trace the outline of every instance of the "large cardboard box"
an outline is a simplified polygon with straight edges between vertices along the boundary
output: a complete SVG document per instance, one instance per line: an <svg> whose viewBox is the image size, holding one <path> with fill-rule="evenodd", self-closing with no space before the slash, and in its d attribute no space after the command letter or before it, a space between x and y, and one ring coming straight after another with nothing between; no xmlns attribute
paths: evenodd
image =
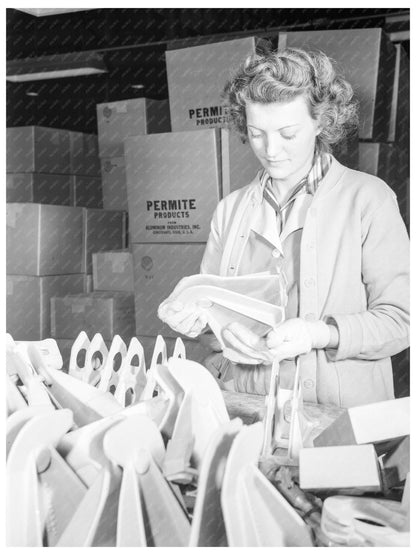
<svg viewBox="0 0 416 555"><path fill-rule="evenodd" d="M336 61L345 78L351 83L359 101L360 111L359 135L361 139L367 139L375 141L388 141L394 79L396 52L395 47L381 28L364 28L362 29L325 30L283 32L279 33L279 49L286 47L297 47L309 50L321 50Z"/></svg>
<svg viewBox="0 0 416 555"><path fill-rule="evenodd" d="M233 72L244 60L250 54L254 54L260 41L254 37L249 37L238 39L166 51L166 62L172 131L178 131L193 130L216 127L226 127L228 123L228 111L221 97L223 89Z"/></svg>
<svg viewBox="0 0 416 555"><path fill-rule="evenodd" d="M71 205L92 208L103 208L103 199L101 177L74 175L71 178Z"/></svg>
<svg viewBox="0 0 416 555"><path fill-rule="evenodd" d="M97 135L80 132L69 131L70 143L70 173L75 175L94 176L100 176L100 163L98 147L98 139Z"/></svg>
<svg viewBox="0 0 416 555"><path fill-rule="evenodd" d="M103 195L103 208L109 210L128 210L127 187L124 156L119 157L109 158L101 158L102 191Z"/></svg>
<svg viewBox="0 0 416 555"><path fill-rule="evenodd" d="M115 157L122 156L124 152L123 146L123 142L127 137L151 133L170 132L170 126L169 105L167 100L155 100L144 98L139 98L107 103L98 104L96 108L97 112L97 118L99 151L100 157Z"/></svg>
<svg viewBox="0 0 416 555"><path fill-rule="evenodd" d="M133 258L131 252L127 251L116 251L93 253L92 257L93 275L93 286L94 290L114 291L121 291L134 292Z"/></svg>
<svg viewBox="0 0 416 555"><path fill-rule="evenodd" d="M92 274L92 254L98 252L124 249L126 246L126 213L121 211L116 211L88 208L83 208L83 273Z"/></svg>
<svg viewBox="0 0 416 555"><path fill-rule="evenodd" d="M91 339L99 331L105 340L111 341L116 334L120 335L126 343L135 335L134 299L133 293L119 292L105 292L101 291L87 294L74 295L63 297L52 297L51 302L51 336L62 339L75 339L81 331L85 331Z"/></svg>
<svg viewBox="0 0 416 555"><path fill-rule="evenodd" d="M6 211L7 231L6 230L7 273L18 275L59 275L84 273L83 264L83 219L82 208L29 203L8 203Z"/></svg>
<svg viewBox="0 0 416 555"><path fill-rule="evenodd" d="M160 303L168 297L176 285L183 277L199 273L200 265L205 248L205 244L132 244L135 290L136 329L137 335L154 336L160 334L166 337L175 337L179 335L157 317L157 310Z"/></svg>
<svg viewBox="0 0 416 555"><path fill-rule="evenodd" d="M62 129L57 129L38 126L23 126L21 127L13 127L7 128L6 145L6 167L8 173L30 173L34 172L41 173L66 174L71 173L70 160L70 144L69 131Z"/></svg>
<svg viewBox="0 0 416 555"><path fill-rule="evenodd" d="M71 205L71 176L63 174L31 173L8 173L6 176L6 202L37 203L63 205Z"/></svg>
<svg viewBox="0 0 416 555"><path fill-rule="evenodd" d="M6 329L15 340L30 341L42 340L51 337L50 320L50 299L55 296L64 296L69 294L82 293L84 289L84 274L74 274L72 275L46 276L41 277L14 275L8 275L6 279L7 289L6 312Z"/></svg>
<svg viewBox="0 0 416 555"><path fill-rule="evenodd" d="M132 243L155 242L205 242L208 238L211 217L221 196L221 173L220 168L221 152L218 138L219 130L208 129L199 131L159 134L133 137L126 140L126 168L129 212L129 236Z"/></svg>

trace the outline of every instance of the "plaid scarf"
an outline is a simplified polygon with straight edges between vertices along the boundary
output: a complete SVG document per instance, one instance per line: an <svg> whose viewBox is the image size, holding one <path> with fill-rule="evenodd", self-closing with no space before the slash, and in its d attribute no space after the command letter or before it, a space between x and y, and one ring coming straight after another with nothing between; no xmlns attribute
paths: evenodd
<svg viewBox="0 0 416 555"><path fill-rule="evenodd" d="M265 170L260 179L263 190L263 197L272 207L275 211L281 228L284 220L286 219L295 199L302 194L307 193L313 195L316 191L320 183L328 172L332 160L329 154L325 153L321 154L315 154L312 166L308 174L297 184L288 200L281 206L276 197L273 188L271 178Z"/></svg>

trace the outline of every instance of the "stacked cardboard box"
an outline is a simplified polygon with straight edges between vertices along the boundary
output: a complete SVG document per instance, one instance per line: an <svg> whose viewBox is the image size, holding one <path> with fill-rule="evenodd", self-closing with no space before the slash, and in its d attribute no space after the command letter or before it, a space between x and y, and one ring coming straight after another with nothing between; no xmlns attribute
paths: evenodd
<svg viewBox="0 0 416 555"><path fill-rule="evenodd" d="M102 207L102 195L97 136L80 132L36 126L24 126L7 128L7 202L36 202L46 204L77 206Z"/></svg>
<svg viewBox="0 0 416 555"><path fill-rule="evenodd" d="M116 333L128 342L134 335L134 302L133 293L123 292L115 292L95 291L88 294L69 295L64 297L52 297L51 302L51 335L56 338L63 339L75 339L82 330L91 338L97 333L101 333L105 341L111 342Z"/></svg>
<svg viewBox="0 0 416 555"><path fill-rule="evenodd" d="M245 38L166 51L166 60L172 129L175 132L217 128L228 129L229 125L228 109L221 97L222 91L234 68L237 68L247 55L254 53L262 48L262 41L254 37ZM223 195L250 183L261 166L248 144L244 144L234 131L221 134Z"/></svg>
<svg viewBox="0 0 416 555"><path fill-rule="evenodd" d="M116 210L127 210L127 193L124 157L124 141L127 137L155 133L170 131L170 125L169 106L166 100L159 101L145 98L139 98L107 103L98 104L96 108L98 133L99 153L101 166L103 194L103 205L105 209Z"/></svg>
<svg viewBox="0 0 416 555"><path fill-rule="evenodd" d="M28 203L8 203L6 212L7 228L6 236L7 254L6 260L7 278L7 330L15 340L39 340L50 336L50 300L52 296L84 292L84 275L82 271L82 208Z"/></svg>
<svg viewBox="0 0 416 555"><path fill-rule="evenodd" d="M286 32L279 34L279 49L286 47L297 47L315 51L320 49L337 62L339 68L353 87L360 105L359 138L374 141L384 141L388 139L396 54L394 46L381 28L366 29L327 30Z"/></svg>

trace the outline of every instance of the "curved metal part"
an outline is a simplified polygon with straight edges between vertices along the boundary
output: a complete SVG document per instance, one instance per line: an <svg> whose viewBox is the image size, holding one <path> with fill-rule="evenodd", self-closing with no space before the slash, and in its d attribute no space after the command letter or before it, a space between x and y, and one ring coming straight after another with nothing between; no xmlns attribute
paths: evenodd
<svg viewBox="0 0 416 555"><path fill-rule="evenodd" d="M7 546L27 546L31 547L55 544L70 517L87 490L80 480L59 455L55 448L59 440L71 427L73 423L72 413L67 409L36 415L23 426L10 449L6 470L7 480L6 484L7 492L6 500L7 506Z"/></svg>
<svg viewBox="0 0 416 555"><path fill-rule="evenodd" d="M73 343L71 349L68 373L71 376L79 379L84 381L85 364L86 356L87 351L90 345L90 341L85 331L81 331ZM78 363L78 358L81 351L85 350L84 366L80 366Z"/></svg>
<svg viewBox="0 0 416 555"><path fill-rule="evenodd" d="M230 420L227 411L221 391L216 381L209 371L200 364L196 362L178 358L171 357L168 362L168 367L170 371L186 393L190 395L191 399L191 416L193 440L194 440L193 455L197 468L203 459L204 452L214 432Z"/></svg>
<svg viewBox="0 0 416 555"><path fill-rule="evenodd" d="M186 359L186 348L182 338L178 337L176 339L172 356L175 358L179 358Z"/></svg>
<svg viewBox="0 0 416 555"><path fill-rule="evenodd" d="M200 467L197 495L193 515L189 547L221 547L228 546L224 520L221 505L221 491L227 458L233 442L236 436L242 428L242 421L236 417L214 433L208 445Z"/></svg>
<svg viewBox="0 0 416 555"><path fill-rule="evenodd" d="M257 466L263 438L262 424L259 422L242 429L235 439L230 450L225 469L221 499L228 540L230 547L312 546L313 542L308 528L303 520L285 499L270 483L260 471Z"/></svg>
<svg viewBox="0 0 416 555"><path fill-rule="evenodd" d="M105 361L102 366L100 378L98 385L98 389L101 391L110 391L112 387L116 388L119 382L120 370L127 353L127 347L124 341L119 335L115 335L113 339ZM118 371L115 370L114 365L118 354L121 358L121 363Z"/></svg>
<svg viewBox="0 0 416 555"><path fill-rule="evenodd" d="M154 394L156 386L156 380L154 374L154 368L156 364L166 365L167 361L167 347L164 338L159 334L156 339L154 349L151 360L150 366L146 374L146 384L140 396L140 400L144 400L151 399Z"/></svg>
<svg viewBox="0 0 416 555"><path fill-rule="evenodd" d="M130 342L128 349L118 373L118 383L114 395L117 401L124 406L131 405L138 402L146 384L146 366L143 346L137 338L133 337ZM133 362L137 355L139 364L134 366Z"/></svg>
<svg viewBox="0 0 416 555"><path fill-rule="evenodd" d="M122 486L120 492L119 507L117 519L117 546L146 546L164 547L187 546L189 538L190 526L188 518L169 485L163 477L160 469L165 455L162 437L155 424L145 416L135 415L123 421L108 431L104 439L104 449L109 458L124 469Z"/></svg>

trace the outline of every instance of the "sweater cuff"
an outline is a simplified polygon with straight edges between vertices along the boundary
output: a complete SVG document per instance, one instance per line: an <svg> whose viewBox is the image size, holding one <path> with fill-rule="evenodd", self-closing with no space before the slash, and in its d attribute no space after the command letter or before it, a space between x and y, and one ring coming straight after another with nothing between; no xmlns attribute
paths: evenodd
<svg viewBox="0 0 416 555"><path fill-rule="evenodd" d="M329 325L336 325L339 333L339 344L337 349L327 349L326 352L328 359L334 361L347 359L356 357L362 350L363 338L362 328L359 320L356 315L348 315L342 314L328 316L323 320Z"/></svg>

